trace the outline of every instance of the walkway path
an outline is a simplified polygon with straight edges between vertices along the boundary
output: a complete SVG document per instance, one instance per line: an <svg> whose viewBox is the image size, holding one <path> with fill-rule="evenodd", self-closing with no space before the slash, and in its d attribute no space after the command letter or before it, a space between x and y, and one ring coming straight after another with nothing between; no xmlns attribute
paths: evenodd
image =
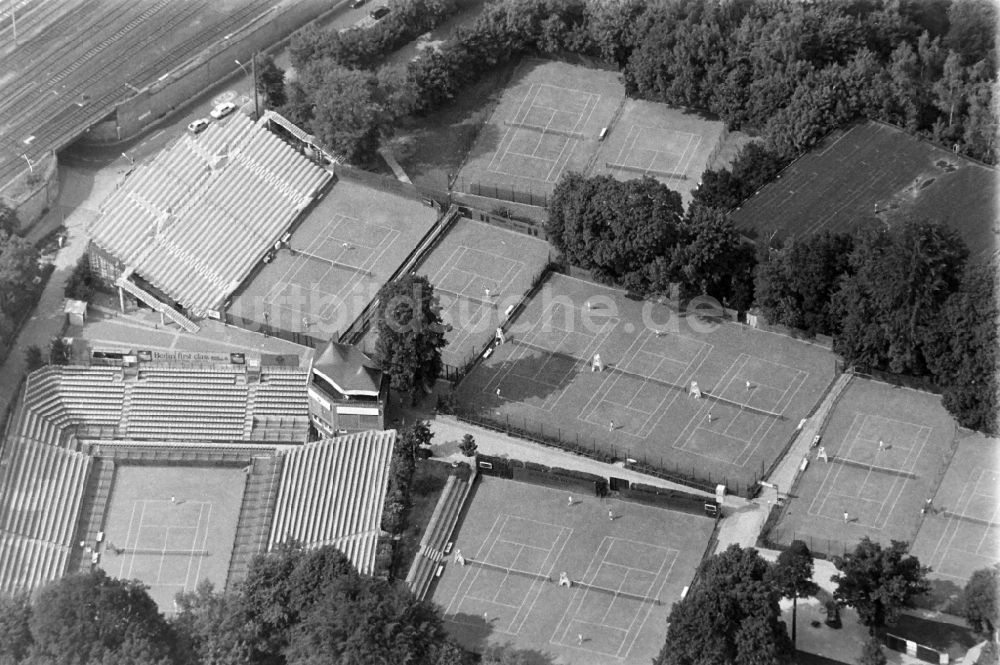
<svg viewBox="0 0 1000 665"><path fill-rule="evenodd" d="M114 164L98 171L65 168L58 202L48 214L27 236L30 241L35 242L62 223L67 229L67 240L54 259L55 268L32 315L22 329L0 371L0 414L4 414L17 398L21 380L27 369L25 354L28 346L37 345L46 352L52 339L61 333L65 316L63 312L65 285L79 259L86 251L88 239L84 229L97 216L100 205L114 190L125 170Z"/></svg>

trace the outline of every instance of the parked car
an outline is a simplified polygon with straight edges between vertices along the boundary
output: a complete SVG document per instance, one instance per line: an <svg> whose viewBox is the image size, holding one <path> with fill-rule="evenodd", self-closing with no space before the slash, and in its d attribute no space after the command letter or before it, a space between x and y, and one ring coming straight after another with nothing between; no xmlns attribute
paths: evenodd
<svg viewBox="0 0 1000 665"><path fill-rule="evenodd" d="M361 7L366 4L368 0L351 0L353 1L349 4L350 8L355 9Z"/></svg>
<svg viewBox="0 0 1000 665"><path fill-rule="evenodd" d="M376 8L370 12L370 17L375 20L379 20L388 14L390 11L389 7L385 6L381 6Z"/></svg>
<svg viewBox="0 0 1000 665"><path fill-rule="evenodd" d="M217 119L221 119L231 114L237 110L237 105L232 102L225 102L218 105L210 112L211 117Z"/></svg>
<svg viewBox="0 0 1000 665"><path fill-rule="evenodd" d="M193 134L198 134L204 130L210 123L209 119L201 118L190 123L186 128Z"/></svg>

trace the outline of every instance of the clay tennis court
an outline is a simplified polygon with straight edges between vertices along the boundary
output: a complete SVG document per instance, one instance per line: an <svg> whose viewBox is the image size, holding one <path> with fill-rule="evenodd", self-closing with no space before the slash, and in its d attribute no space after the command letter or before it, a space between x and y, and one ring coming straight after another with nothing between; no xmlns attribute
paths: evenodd
<svg viewBox="0 0 1000 665"><path fill-rule="evenodd" d="M234 297L228 313L241 319L246 327L262 330L275 329L293 333L303 333L318 339L327 339L348 327L374 298L380 288L413 250L438 217L437 211L412 198L372 188L342 177L325 197L293 231L287 248L277 251L272 262L256 272Z"/></svg>
<svg viewBox="0 0 1000 665"><path fill-rule="evenodd" d="M888 546L891 539L913 542L924 516L921 510L927 499L935 495L951 460L956 431L953 421L941 405L938 396L854 376L834 408L820 441L829 461L817 457L818 447L811 452L809 465L790 492L789 502L773 536L774 540L784 544L800 538L817 551L840 555L865 535Z"/></svg>
<svg viewBox="0 0 1000 665"><path fill-rule="evenodd" d="M568 171L584 171L598 147L601 130L611 124L626 94L615 72L596 70L560 62L525 59L515 74L490 118L481 131L460 172L456 186L468 193L503 198L490 193L492 187L511 188L539 193L550 193L562 174Z"/></svg>
<svg viewBox="0 0 1000 665"><path fill-rule="evenodd" d="M712 533L713 519L614 499L606 500L494 477L482 477L476 488L454 541L452 554L460 550L467 563L463 566L448 558L433 593L433 601L443 607L447 630L463 644L481 650L484 643L532 650L549 659L544 662L595 665L611 662L649 662L662 646L664 625L671 606L691 580ZM569 587L558 584L562 572L573 582Z"/></svg>
<svg viewBox="0 0 1000 665"><path fill-rule="evenodd" d="M629 300L622 291L554 273L510 325L508 340L474 368L455 392L464 407L496 422L610 452L618 459L633 458L692 477L747 488L777 456L801 419L812 409L834 377L833 354L814 346L733 323L706 322L696 317L682 318L665 305ZM605 371L591 371L594 354L600 354ZM697 383L703 397L699 399L689 394L692 381Z"/></svg>
<svg viewBox="0 0 1000 665"><path fill-rule="evenodd" d="M100 565L110 576L122 579L138 579L149 587L149 594L163 612L172 612L174 596L180 591L194 591L199 581L207 579L219 590L225 586L246 478L241 468L214 467L120 465L116 468L112 494L105 518L105 538Z"/></svg>

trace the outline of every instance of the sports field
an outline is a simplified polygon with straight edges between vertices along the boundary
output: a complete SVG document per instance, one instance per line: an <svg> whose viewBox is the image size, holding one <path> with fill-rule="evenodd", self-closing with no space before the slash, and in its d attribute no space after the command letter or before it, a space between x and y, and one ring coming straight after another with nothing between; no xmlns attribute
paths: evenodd
<svg viewBox="0 0 1000 665"><path fill-rule="evenodd" d="M229 313L242 318L254 327L263 327L307 334L317 338L327 338L347 328L375 296L380 288L407 257L438 217L437 211L411 198L372 188L342 177L319 204L295 230L290 240L290 249L279 250L271 263L256 273L233 300Z"/></svg>
<svg viewBox="0 0 1000 665"><path fill-rule="evenodd" d="M824 231L846 232L869 226L890 227L909 218L940 221L958 232L976 257L989 256L995 248L994 225L997 213L996 171L909 135L900 129L872 121L866 121L833 133L816 148L789 165L782 173L780 179L768 184L733 213L733 221L745 233L766 237L775 232L778 238L803 236Z"/></svg>
<svg viewBox="0 0 1000 665"><path fill-rule="evenodd" d="M924 564L933 567L931 576L950 580L962 587L975 570L991 566L1000 561L1000 459L998 453L1000 441L974 433L964 432L942 482L933 498L933 503L920 528L911 550Z"/></svg>
<svg viewBox="0 0 1000 665"><path fill-rule="evenodd" d="M952 456L956 427L937 396L854 376L834 408L819 444L826 451L828 462L818 458L818 447L811 451L809 465L796 485L773 539L783 543L796 539L806 540L815 550L840 555L845 543L849 549L864 536L888 545L891 539L913 542L923 517L921 510L928 498L933 497Z"/></svg>
<svg viewBox="0 0 1000 665"><path fill-rule="evenodd" d="M457 368L470 360L495 336L495 330L505 317L505 311L518 302L530 288L534 278L542 272L549 262L549 245L543 240L474 220L460 218L416 269L416 273L428 276L442 307L442 321L451 328L446 334L447 344L442 353L442 361Z"/></svg>
<svg viewBox="0 0 1000 665"><path fill-rule="evenodd" d="M622 291L554 273L512 323L507 341L473 369L457 391L458 400L494 419L567 440L614 450L618 458L630 457L696 477L745 485L754 481L787 443L800 419L810 412L834 378L834 356L818 347L734 323L720 323L697 317L678 317L668 306L628 299ZM590 371L594 354L600 355L605 371ZM689 394L690 382L696 382L703 395L700 399Z"/></svg>
<svg viewBox="0 0 1000 665"><path fill-rule="evenodd" d="M601 144L589 175L610 174L624 181L649 175L681 194L686 205L691 199L691 191L697 187L710 159L719 148L725 133L725 123L705 119L697 114L646 101L628 99L608 135Z"/></svg>
<svg viewBox="0 0 1000 665"><path fill-rule="evenodd" d="M447 631L468 647L480 651L488 645L510 645L516 649L538 652L540 662L588 665L650 662L662 646L670 607L690 582L710 538L714 521L705 517L611 499L607 500L486 476L477 485L432 598L444 611ZM573 584L569 587L557 584L563 571ZM453 561L456 550L467 560L463 567Z"/></svg>
<svg viewBox="0 0 1000 665"><path fill-rule="evenodd" d="M585 172L598 147L601 129L610 126L626 94L615 72L592 69L560 62L526 59L520 65L490 118L482 129L459 174L458 187L470 193L490 195L471 186L511 188L538 194L548 194L565 171Z"/></svg>
<svg viewBox="0 0 1000 665"><path fill-rule="evenodd" d="M175 593L194 590L200 580L209 579L218 590L225 586L246 478L242 469L229 467L155 466L119 465L116 469L111 499L105 517L105 529L101 566L110 576L123 579L137 579L149 586L149 594L164 612L172 612Z"/></svg>

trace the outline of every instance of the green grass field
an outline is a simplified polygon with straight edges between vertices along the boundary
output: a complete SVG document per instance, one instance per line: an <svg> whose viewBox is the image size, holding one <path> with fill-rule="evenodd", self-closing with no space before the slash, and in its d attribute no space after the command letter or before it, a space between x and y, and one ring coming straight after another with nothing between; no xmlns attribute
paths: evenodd
<svg viewBox="0 0 1000 665"><path fill-rule="evenodd" d="M817 457L818 447L811 452L809 466L799 479L785 512L771 538L785 544L796 538L804 540L815 550L839 555L865 535L888 546L891 539L913 542L924 515L920 512L927 498L934 496L952 456L955 426L935 395L897 387L856 376L837 402L820 441L830 461L825 462ZM897 475L886 470L907 474Z"/></svg>
<svg viewBox="0 0 1000 665"><path fill-rule="evenodd" d="M477 194L473 185L507 187L539 194L549 194L561 175L567 171L585 172L599 145L599 135L602 129L610 126L625 96L624 90L615 72L592 69L560 62L525 59L518 68L489 120L482 129L459 174L456 189Z"/></svg>
<svg viewBox="0 0 1000 665"><path fill-rule="evenodd" d="M116 470L111 498L105 517L104 538L101 566L111 577L139 580L148 586L150 595L163 612L172 612L175 593L193 590L201 580L208 579L219 590L225 586L246 479L242 469L227 467L154 466L119 465Z"/></svg>
<svg viewBox="0 0 1000 665"><path fill-rule="evenodd" d="M341 178L321 202L295 230L290 241L291 249L278 250L273 261L255 274L234 299L228 312L247 321L285 331L305 333L318 338L328 338L350 325L436 221L438 213L415 199L373 188L347 178Z"/></svg>
<svg viewBox="0 0 1000 665"><path fill-rule="evenodd" d="M791 438L800 419L810 412L834 378L834 356L819 347L733 323L714 323L694 316L681 318L665 305L629 299L619 290L554 273L512 323L508 341L475 367L455 391L462 406L503 423L609 451L620 459L630 457L691 476L745 486L758 478ZM605 371L590 371L593 355L600 354ZM704 396L699 400L689 395L691 381L697 382Z"/></svg>
<svg viewBox="0 0 1000 665"><path fill-rule="evenodd" d="M691 199L690 192L697 188L699 181L724 133L724 123L708 120L697 114L669 107L664 104L628 99L608 135L601 144L589 175L610 174L622 180L636 179L648 174L681 194L686 205Z"/></svg>
<svg viewBox="0 0 1000 665"><path fill-rule="evenodd" d="M932 577L951 581L961 587L975 570L988 567L1000 560L1000 503L998 495L1000 484L1000 456L998 452L998 441L973 433L964 433L960 441L942 482L934 496L932 510L924 519L911 550L925 564L933 567Z"/></svg>
<svg viewBox="0 0 1000 665"><path fill-rule="evenodd" d="M662 646L670 607L690 581L708 543L714 523L710 518L611 499L607 500L486 476L477 484L454 542L454 549L433 592L433 600L444 609L447 630L467 647L480 651L491 645L508 645L537 653L541 662L592 665L614 662L649 662ZM659 600L659 604L613 594L613 590ZM557 584L562 571L575 583L569 588ZM478 562L519 570L518 574L508 574ZM459 550L467 560L465 567L454 563L453 556ZM580 581L606 590L576 585Z"/></svg>

